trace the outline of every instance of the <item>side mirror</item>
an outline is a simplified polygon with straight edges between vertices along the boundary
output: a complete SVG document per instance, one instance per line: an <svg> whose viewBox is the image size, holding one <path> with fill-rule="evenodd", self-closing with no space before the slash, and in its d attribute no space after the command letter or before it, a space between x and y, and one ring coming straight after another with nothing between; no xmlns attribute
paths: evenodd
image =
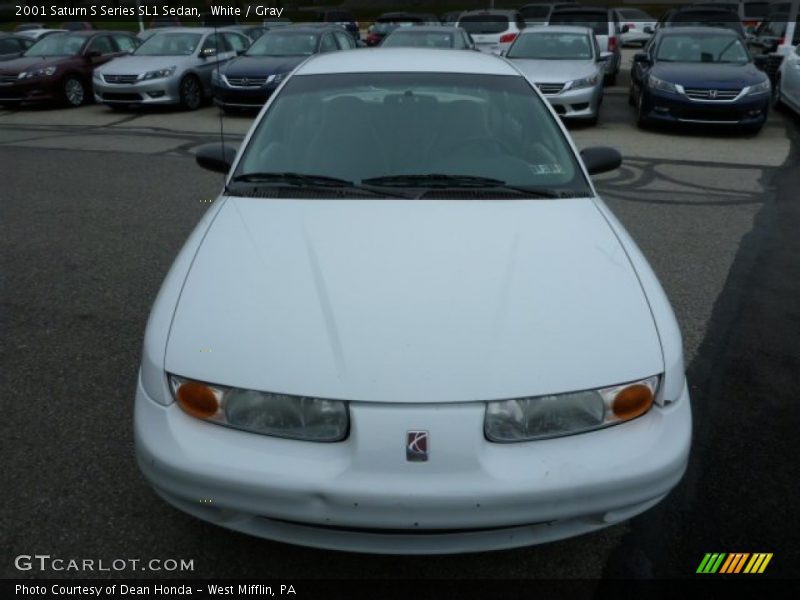
<svg viewBox="0 0 800 600"><path fill-rule="evenodd" d="M628 33L630 30L628 25L626 24L621 27L621 33Z"/></svg>
<svg viewBox="0 0 800 600"><path fill-rule="evenodd" d="M601 52L598 58L598 62L605 62L610 60L613 58L614 54L611 52L603 51L605 52Z"/></svg>
<svg viewBox="0 0 800 600"><path fill-rule="evenodd" d="M197 150L195 155L196 163L201 167L208 170L225 174L229 172L235 158L237 151L237 147L231 144L213 143L200 146Z"/></svg>
<svg viewBox="0 0 800 600"><path fill-rule="evenodd" d="M98 58L101 56L101 52L97 50L91 50L93 51L88 51L85 55L87 59L91 59Z"/></svg>
<svg viewBox="0 0 800 600"><path fill-rule="evenodd" d="M616 149L603 146L598 146L584 149L580 151L580 155L589 174L594 175L614 170L620 167L622 163L622 156Z"/></svg>
<svg viewBox="0 0 800 600"><path fill-rule="evenodd" d="M217 53L216 48L212 47L207 47L202 49L200 54L200 58L204 58L203 59L215 56Z"/></svg>
<svg viewBox="0 0 800 600"><path fill-rule="evenodd" d="M654 32L654 31L653 27L648 25L644 27L643 32L647 34L653 34Z"/></svg>
<svg viewBox="0 0 800 600"><path fill-rule="evenodd" d="M645 52L639 52L633 55L633 63L644 65L649 65L650 61L649 55Z"/></svg>

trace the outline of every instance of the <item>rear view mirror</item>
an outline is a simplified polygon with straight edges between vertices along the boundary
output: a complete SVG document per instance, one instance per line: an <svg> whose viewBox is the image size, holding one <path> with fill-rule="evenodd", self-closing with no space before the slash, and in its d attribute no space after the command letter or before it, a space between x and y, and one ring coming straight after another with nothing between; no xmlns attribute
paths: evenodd
<svg viewBox="0 0 800 600"><path fill-rule="evenodd" d="M231 167L235 158L237 151L237 147L231 144L213 143L200 146L196 151L195 158L198 165L203 168L212 171L227 174Z"/></svg>
<svg viewBox="0 0 800 600"><path fill-rule="evenodd" d="M594 175L614 170L620 167L622 162L621 154L615 148L601 146L590 147L580 151L580 155L589 174Z"/></svg>
<svg viewBox="0 0 800 600"><path fill-rule="evenodd" d="M612 52L609 52L605 51L600 53L598 57L598 61L601 62L605 62L611 60L614 56Z"/></svg>

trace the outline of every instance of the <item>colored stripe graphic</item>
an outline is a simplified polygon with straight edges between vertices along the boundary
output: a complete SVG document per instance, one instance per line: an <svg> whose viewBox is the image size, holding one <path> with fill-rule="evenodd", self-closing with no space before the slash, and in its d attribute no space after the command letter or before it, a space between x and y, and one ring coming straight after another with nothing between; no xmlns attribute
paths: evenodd
<svg viewBox="0 0 800 600"><path fill-rule="evenodd" d="M723 553L707 553L696 571L698 573L716 573L727 554Z"/></svg>
<svg viewBox="0 0 800 600"><path fill-rule="evenodd" d="M706 553L695 573L710 574L733 574L744 573L749 574L764 573L765 569L773 557L773 553L756 553L752 554L748 553Z"/></svg>

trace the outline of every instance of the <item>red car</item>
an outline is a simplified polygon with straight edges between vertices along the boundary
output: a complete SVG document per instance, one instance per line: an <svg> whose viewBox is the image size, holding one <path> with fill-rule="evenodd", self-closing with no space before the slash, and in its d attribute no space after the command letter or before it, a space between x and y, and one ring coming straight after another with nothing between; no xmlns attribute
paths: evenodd
<svg viewBox="0 0 800 600"><path fill-rule="evenodd" d="M41 39L27 50L21 57L0 63L0 105L17 105L29 103L48 102L64 103L68 106L79 106L92 98L92 73L95 68L119 56L127 54L138 46L139 40L130 33L110 31L81 31L55 34Z"/></svg>

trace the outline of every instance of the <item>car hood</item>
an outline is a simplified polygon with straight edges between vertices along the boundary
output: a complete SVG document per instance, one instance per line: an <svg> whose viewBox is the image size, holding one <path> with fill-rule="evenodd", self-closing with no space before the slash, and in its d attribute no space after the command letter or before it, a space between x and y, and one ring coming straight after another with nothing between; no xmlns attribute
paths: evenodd
<svg viewBox="0 0 800 600"><path fill-rule="evenodd" d="M254 77L274 74L285 73L293 70L295 67L308 58L307 56L291 56L285 57L263 56L241 56L232 60L224 67L223 71L227 76L239 77L250 76Z"/></svg>
<svg viewBox="0 0 800 600"><path fill-rule="evenodd" d="M428 403L498 399L593 388L625 382L663 372L663 358L651 311L624 249L592 199L484 201L290 200L228 198L209 228L189 270L175 311L164 363L168 372L217 384L284 393L362 401Z"/></svg>
<svg viewBox="0 0 800 600"><path fill-rule="evenodd" d="M511 59L514 65L520 69L529 80L538 83L565 83L572 80L591 76L599 71L598 63L592 60L545 60L523 59Z"/></svg>
<svg viewBox="0 0 800 600"><path fill-rule="evenodd" d="M751 63L743 65L729 64L705 64L671 63L657 62L652 68L650 73L658 78L687 87L701 87L738 88L759 83L767 79L766 74L758 69Z"/></svg>
<svg viewBox="0 0 800 600"><path fill-rule="evenodd" d="M190 56L142 56L128 55L113 59L108 63L97 68L96 71L102 73L118 75L137 75L149 71L169 68L173 66L178 66L179 70L188 65L200 62L200 59Z"/></svg>
<svg viewBox="0 0 800 600"><path fill-rule="evenodd" d="M16 74L29 69L51 66L58 66L81 60L77 57L71 56L69 57L21 57L10 60L4 61L0 65L0 73L5 74Z"/></svg>

